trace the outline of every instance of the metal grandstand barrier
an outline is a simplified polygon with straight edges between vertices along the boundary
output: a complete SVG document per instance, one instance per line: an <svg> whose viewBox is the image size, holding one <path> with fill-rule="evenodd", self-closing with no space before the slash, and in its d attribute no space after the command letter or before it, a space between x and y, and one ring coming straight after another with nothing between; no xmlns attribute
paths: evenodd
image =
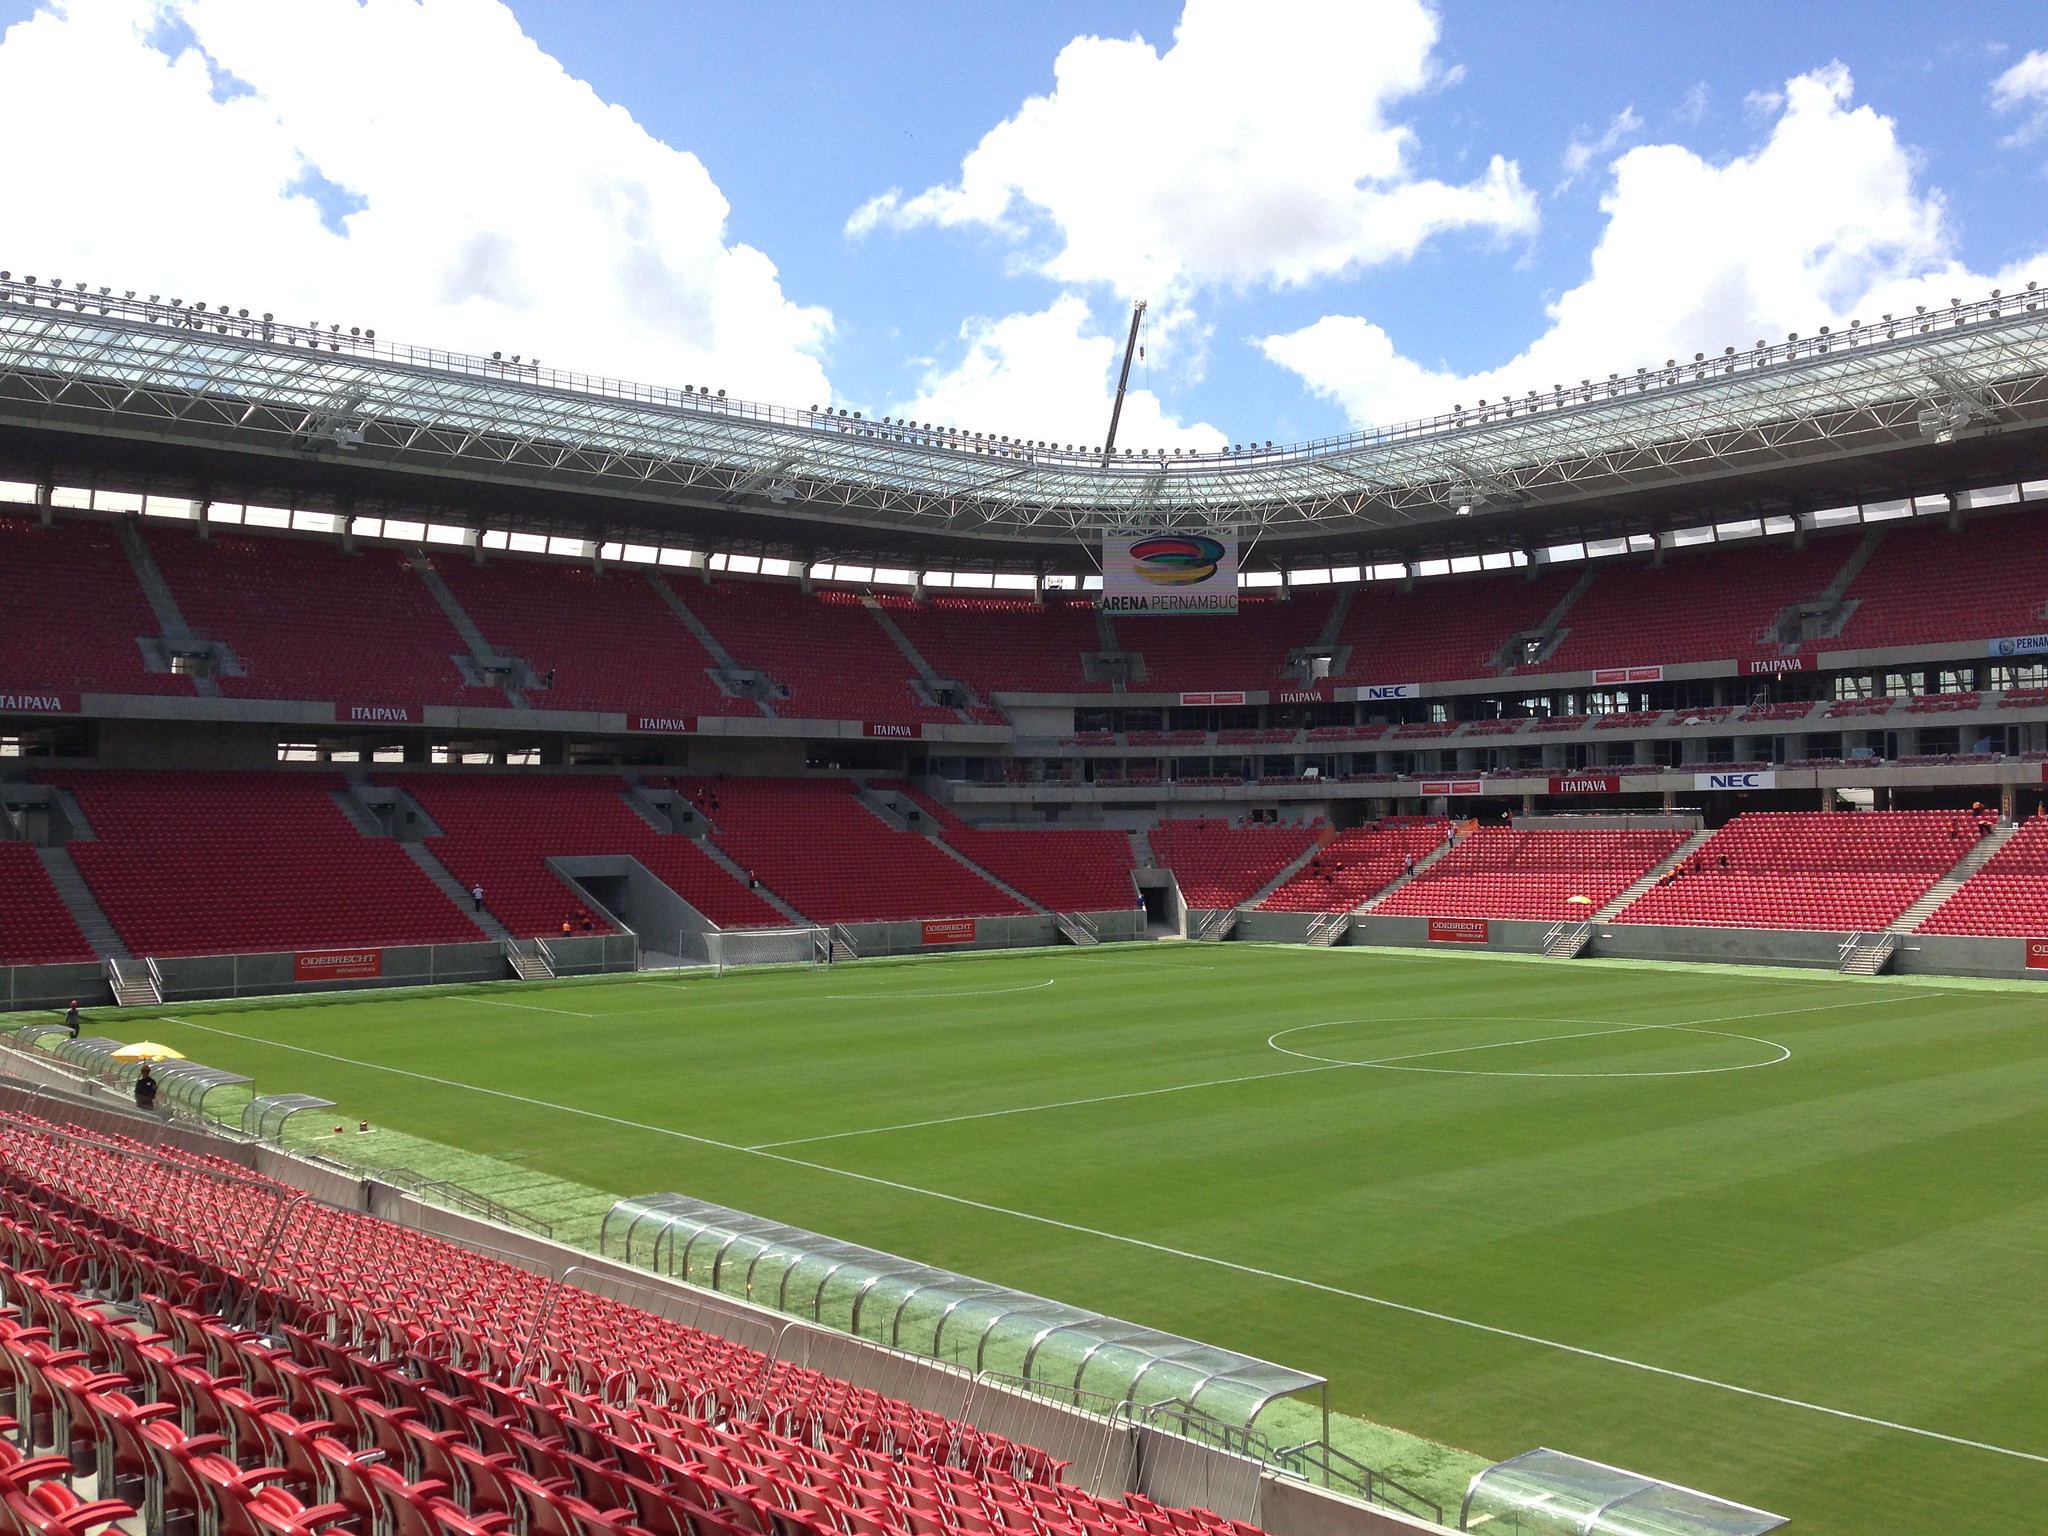
<svg viewBox="0 0 2048 1536"><path fill-rule="evenodd" d="M363 1175L428 1200L503 1225L522 1228L550 1238L554 1235L554 1223L448 1180L434 1178L405 1166L385 1166L367 1169Z"/></svg>

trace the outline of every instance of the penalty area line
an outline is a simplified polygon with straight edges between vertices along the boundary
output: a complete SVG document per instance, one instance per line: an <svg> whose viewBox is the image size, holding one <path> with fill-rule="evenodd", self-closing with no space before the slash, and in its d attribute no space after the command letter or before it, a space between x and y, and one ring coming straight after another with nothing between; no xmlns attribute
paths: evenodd
<svg viewBox="0 0 2048 1536"><path fill-rule="evenodd" d="M698 1144L1046 1227L1310 1291L1584 1359L1849 1422L2046 1466L2048 1456L1738 1384L1537 1335L1262 1267L1065 1220L799 1158L570 1105L160 1015L183 1027L365 1068Z"/></svg>

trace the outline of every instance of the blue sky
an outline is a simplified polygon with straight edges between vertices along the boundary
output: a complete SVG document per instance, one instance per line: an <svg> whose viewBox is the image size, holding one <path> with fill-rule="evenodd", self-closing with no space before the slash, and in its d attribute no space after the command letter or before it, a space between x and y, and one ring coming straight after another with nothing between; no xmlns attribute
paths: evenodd
<svg viewBox="0 0 2048 1536"><path fill-rule="evenodd" d="M1098 441L1130 298L1147 297L1153 317L1122 441L1138 446L1317 437L1477 398L1894 309L2048 278L2048 8L2035 4L1444 5L1355 0L1337 6L794 4L492 0L0 0L0 126L10 143L62 142L67 153L11 162L0 207L0 266L375 325L385 337L543 355L546 362L808 405L815 400L1057 441Z"/></svg>

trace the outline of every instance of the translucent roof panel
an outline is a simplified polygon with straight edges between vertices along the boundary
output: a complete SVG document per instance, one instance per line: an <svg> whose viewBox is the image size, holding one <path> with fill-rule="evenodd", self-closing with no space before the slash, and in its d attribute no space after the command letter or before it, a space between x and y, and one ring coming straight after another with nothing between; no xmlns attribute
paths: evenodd
<svg viewBox="0 0 2048 1536"><path fill-rule="evenodd" d="M1489 1467L1473 1477L1460 1515L1461 1531L1509 1531L1521 1536L1760 1536L1787 1523L1783 1517L1650 1477L1542 1447Z"/></svg>
<svg viewBox="0 0 2048 1536"><path fill-rule="evenodd" d="M1178 1400L1223 1423L1247 1426L1273 1399L1323 1386L1323 1377L671 1192L620 1201L605 1217L599 1245L607 1255L896 1348L939 1358L976 1372L992 1371L1051 1386L1146 1404Z"/></svg>

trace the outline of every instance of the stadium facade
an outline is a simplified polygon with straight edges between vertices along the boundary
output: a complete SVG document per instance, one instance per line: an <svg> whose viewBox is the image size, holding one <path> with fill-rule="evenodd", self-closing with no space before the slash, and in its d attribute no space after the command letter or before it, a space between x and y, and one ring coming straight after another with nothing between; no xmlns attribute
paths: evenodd
<svg viewBox="0 0 2048 1536"><path fill-rule="evenodd" d="M857 951L1136 936L1148 919L1191 934L1723 957L2026 974L2048 930L2030 859L2048 744L2048 310L2032 289L1464 405L1440 418L1313 443L1190 453L1073 444L730 399L712 384L657 388L382 342L371 332L7 275L0 286L0 575L11 595L0 651L0 759L22 910L45 909L56 937L11 946L18 1006L102 974L182 968L191 992L382 980L295 956L420 949L452 976L535 962L604 968L735 928L839 929ZM159 840L171 825L215 868L346 857L329 924L177 925L129 892L169 862ZM1221 535L1242 550L1235 615L1133 616L1100 601L1104 539ZM1806 891L1665 889L1733 850ZM288 825L238 826L249 784L219 774L266 773L304 800ZM1832 823L1750 821L1746 842L1706 840L1744 812L1813 817L1851 807L1883 812L1849 849ZM1445 822L1480 825L1461 884L1434 845ZM271 955L275 970L194 961L217 951ZM1529 842L1556 834L1646 835L1629 844Z"/></svg>

